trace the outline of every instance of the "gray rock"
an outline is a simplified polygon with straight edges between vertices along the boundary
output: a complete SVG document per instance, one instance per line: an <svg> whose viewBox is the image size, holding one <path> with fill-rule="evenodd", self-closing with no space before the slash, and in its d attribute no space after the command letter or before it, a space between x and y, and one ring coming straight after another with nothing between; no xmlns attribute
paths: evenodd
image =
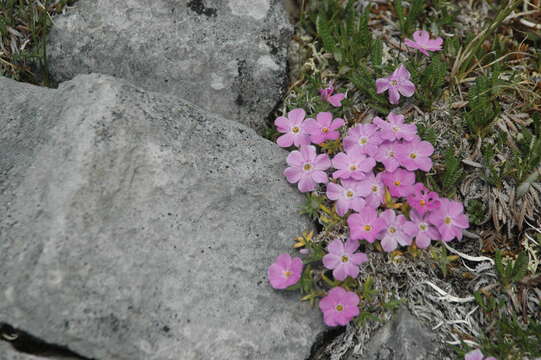
<svg viewBox="0 0 541 360"><path fill-rule="evenodd" d="M373 335L365 353L362 358L368 360L435 360L439 358L435 355L437 351L437 340L434 334L422 326L416 318L405 308L401 308L397 313L393 319L380 329ZM362 359L360 357L353 355L347 360L353 360Z"/></svg>
<svg viewBox="0 0 541 360"><path fill-rule="evenodd" d="M108 76L85 75L60 85L58 90L41 88L0 78L0 292L0 320L50 343L65 346L78 354L94 359L163 359L306 359L312 342L323 327L320 312L298 301L299 295L273 291L268 284L265 271L279 253L289 250L292 239L311 224L297 213L303 197L281 177L287 153L242 124L213 116L186 102L171 96L147 92Z"/></svg>
<svg viewBox="0 0 541 360"><path fill-rule="evenodd" d="M123 78L147 90L176 95L229 119L236 120L257 129L262 129L266 118L277 104L287 80L286 68L288 43L292 33L292 28L281 0L78 0L74 8L55 18L48 44L49 67L53 77L59 81L69 80L78 74L101 73Z"/></svg>

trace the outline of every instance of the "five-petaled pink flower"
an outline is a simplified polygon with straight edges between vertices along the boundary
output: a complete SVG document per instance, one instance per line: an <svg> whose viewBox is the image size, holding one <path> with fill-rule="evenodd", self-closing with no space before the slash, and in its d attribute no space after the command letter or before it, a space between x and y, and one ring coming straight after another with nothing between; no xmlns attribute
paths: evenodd
<svg viewBox="0 0 541 360"><path fill-rule="evenodd" d="M320 95L322 100L327 102L333 106L335 107L339 107L342 105L341 102L346 96L345 93L338 93L333 95L335 89L334 88L332 82L328 83L328 87L324 89L320 89Z"/></svg>
<svg viewBox="0 0 541 360"><path fill-rule="evenodd" d="M436 228L427 220L427 216L424 217L415 210L410 210L410 217L411 221L405 223L403 227L405 232L409 235L415 238L416 247L424 249L427 248L430 244L432 240L439 240L440 236Z"/></svg>
<svg viewBox="0 0 541 360"><path fill-rule="evenodd" d="M380 134L381 138L385 140L392 141L403 139L407 141L412 141L416 138L417 134L417 129L415 124L408 124L404 123L404 116L393 112L390 112L386 118L387 122L378 117L373 118L373 123L381 130Z"/></svg>
<svg viewBox="0 0 541 360"><path fill-rule="evenodd" d="M411 97L414 93L416 89L414 84L409 80L411 75L405 67L401 64L391 75L385 78L381 78L376 80L376 89L378 94L382 93L388 90L389 92L389 100L391 104L399 104L400 95L407 97Z"/></svg>
<svg viewBox="0 0 541 360"><path fill-rule="evenodd" d="M372 173L360 182L360 190L363 192L368 192L368 194L365 198L367 205L376 208L380 206L384 199L385 190L384 185L381 179L381 172L376 175L376 176Z"/></svg>
<svg viewBox="0 0 541 360"><path fill-rule="evenodd" d="M383 172L381 178L383 182L388 188L391 195L395 197L405 197L409 195L413 189L412 186L415 182L415 173L399 168L393 172Z"/></svg>
<svg viewBox="0 0 541 360"><path fill-rule="evenodd" d="M333 276L336 280L343 281L349 276L356 278L359 273L359 265L369 260L365 253L354 253L359 247L359 241L355 240L348 240L345 244L339 239L334 239L327 247L328 254L325 255L322 260L324 266L329 269L333 270Z"/></svg>
<svg viewBox="0 0 541 360"><path fill-rule="evenodd" d="M369 206L367 206L357 213L352 214L348 217L347 221L350 232L350 238L353 240L366 240L371 243L373 243L378 235L385 226L385 222L383 219L379 218L376 209Z"/></svg>
<svg viewBox="0 0 541 360"><path fill-rule="evenodd" d="M368 193L361 187L359 182L351 180L342 180L342 185L330 182L327 186L327 197L331 200L336 201L336 211L340 216L344 216L347 211L351 209L355 211L360 211L365 205L364 195L365 197Z"/></svg>
<svg viewBox="0 0 541 360"><path fill-rule="evenodd" d="M331 162L326 154L316 155L316 148L312 145L301 146L300 151L296 150L291 152L287 158L287 162L290 167L285 169L284 173L289 183L298 183L298 191L305 192L313 191L317 183L328 183L328 178L325 172L331 165Z"/></svg>
<svg viewBox="0 0 541 360"><path fill-rule="evenodd" d="M390 252L396 249L399 243L402 246L411 245L412 241L412 236L404 232L404 225L407 221L404 215L396 215L395 211L388 209L381 214L380 218L384 220L386 229L384 232L380 233L378 237L381 241L381 245L384 251Z"/></svg>
<svg viewBox="0 0 541 360"><path fill-rule="evenodd" d="M383 141L378 133L378 128L373 124L359 124L354 127L349 129L347 135L343 140L344 148L346 152L350 152L353 148L357 147L364 153L372 156L376 153L379 144Z"/></svg>
<svg viewBox="0 0 541 360"><path fill-rule="evenodd" d="M276 289L284 289L297 283L301 277L303 266L302 260L297 257L292 258L289 254L285 253L278 256L275 261L268 269L268 277L272 287Z"/></svg>
<svg viewBox="0 0 541 360"><path fill-rule="evenodd" d="M429 214L428 220L437 227L443 241L447 242L456 238L460 241L462 238L462 230L469 227L469 222L467 216L463 213L464 209L462 203L441 197L440 202L440 207Z"/></svg>
<svg viewBox="0 0 541 360"><path fill-rule="evenodd" d="M298 108L290 111L287 118L281 116L276 119L274 123L277 128L277 131L284 134L277 139L277 144L281 147L289 147L293 145L297 147L310 144L310 135L305 131L303 121L306 114L303 109Z"/></svg>
<svg viewBox="0 0 541 360"><path fill-rule="evenodd" d="M413 187L412 193L408 196L407 200L409 205L414 209L421 215L423 215L427 212L437 209L440 205L439 196L436 192L429 191L422 183L416 183Z"/></svg>
<svg viewBox="0 0 541 360"><path fill-rule="evenodd" d="M344 120L340 118L333 119L333 115L329 112L321 112L316 115L316 120L311 118L306 119L304 123L304 128L305 132L309 134L312 142L316 144L320 144L328 140L338 140L340 133L336 130L345 124Z"/></svg>
<svg viewBox="0 0 541 360"><path fill-rule="evenodd" d="M332 288L325 297L320 300L319 306L321 311L323 312L324 322L327 326L345 326L355 317L359 315L359 310L358 306L360 300L357 294L353 292L347 291L341 287Z"/></svg>
<svg viewBox="0 0 541 360"><path fill-rule="evenodd" d="M399 145L399 149L397 157L400 165L411 171L419 169L428 172L432 167L432 161L430 157L434 151L434 149L431 143L426 141L415 141L407 143Z"/></svg>
<svg viewBox="0 0 541 360"><path fill-rule="evenodd" d="M393 142L385 141L379 146L378 151L374 154L374 159L380 162L384 165L386 171L391 172L395 171L399 166L400 164L397 159L397 148L400 144Z"/></svg>
<svg viewBox="0 0 541 360"><path fill-rule="evenodd" d="M413 41L409 39L405 39L405 45L418 50L427 56L430 56L429 51L433 52L442 50L443 39L440 36L434 39L430 39L430 33L424 30L418 30L413 33Z"/></svg>
<svg viewBox="0 0 541 360"><path fill-rule="evenodd" d="M365 155L360 147L354 147L345 153L338 153L332 160L332 166L338 170L333 173L333 178L338 179L350 179L360 180L365 178L366 174L372 170L376 164L374 159Z"/></svg>
<svg viewBox="0 0 541 360"><path fill-rule="evenodd" d="M480 349L478 349L465 354L464 360L496 360L496 358L492 357L487 357L485 358Z"/></svg>

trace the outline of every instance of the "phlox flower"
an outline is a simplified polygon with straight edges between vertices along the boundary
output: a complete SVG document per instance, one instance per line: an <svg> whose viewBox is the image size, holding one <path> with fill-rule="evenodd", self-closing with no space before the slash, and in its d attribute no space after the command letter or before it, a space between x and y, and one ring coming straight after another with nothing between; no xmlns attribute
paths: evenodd
<svg viewBox="0 0 541 360"><path fill-rule="evenodd" d="M439 233L435 227L427 221L427 216L423 216L416 211L411 209L410 213L410 217L411 221L406 222L403 226L405 233L415 238L416 247L424 249L427 248L430 244L432 240L437 240L440 238Z"/></svg>
<svg viewBox="0 0 541 360"><path fill-rule="evenodd" d="M284 289L297 283L301 276L303 268L303 264L301 259L297 257L292 258L289 254L285 253L278 256L273 264L268 269L268 278L272 287L276 289Z"/></svg>
<svg viewBox="0 0 541 360"><path fill-rule="evenodd" d="M298 191L305 192L313 191L317 183L328 183L328 177L324 171L330 167L331 163L327 155L325 154L316 155L316 148L312 145L301 146L300 151L296 150L291 152L287 158L287 162L290 167L286 168L284 172L284 175L290 183L298 183Z"/></svg>
<svg viewBox="0 0 541 360"><path fill-rule="evenodd" d="M339 107L342 105L341 102L346 96L346 94L344 93L338 93L333 95L335 89L334 88L332 82L328 83L328 87L324 89L320 89L320 94L322 101L325 101L335 107Z"/></svg>
<svg viewBox="0 0 541 360"><path fill-rule="evenodd" d="M426 172L432 168L432 161L430 157L433 153L434 149L431 143L426 141L415 141L407 143L400 144L398 153L397 158L401 166L402 166L411 171L419 169Z"/></svg>
<svg viewBox="0 0 541 360"><path fill-rule="evenodd" d="M388 188L391 195L395 197L405 197L409 195L412 190L412 186L415 182L415 173L400 168L392 172L386 172L382 173L381 179Z"/></svg>
<svg viewBox="0 0 541 360"><path fill-rule="evenodd" d="M461 241L462 237L462 230L469 227L469 222L467 216L463 213L464 209L462 204L463 203L444 198L440 198L440 207L429 214L428 219L430 222L436 226L441 236L441 240L447 242L456 238Z"/></svg>
<svg viewBox="0 0 541 360"><path fill-rule="evenodd" d="M378 146L382 141L381 137L379 136L377 127L372 124L359 124L354 127L349 129L347 135L343 140L344 148L347 152L351 151L355 147L359 148L362 152L370 156L372 156L376 153Z"/></svg>
<svg viewBox="0 0 541 360"><path fill-rule="evenodd" d="M427 212L437 209L440 205L439 196L436 192L432 192L427 189L422 183L416 183L413 187L412 193L408 196L407 200L409 205L414 209L421 215L423 215Z"/></svg>
<svg viewBox="0 0 541 360"><path fill-rule="evenodd" d="M384 141L379 147L377 151L374 156L374 160L381 162L385 166L385 170L389 172L393 172L398 168L400 164L397 158L397 145L401 145L394 142Z"/></svg>
<svg viewBox="0 0 541 360"><path fill-rule="evenodd" d="M385 226L385 222L383 219L379 218L376 209L369 206L367 206L357 213L352 214L348 217L347 221L350 232L350 238L353 240L366 240L371 243L373 243L378 235Z"/></svg>
<svg viewBox="0 0 541 360"><path fill-rule="evenodd" d="M389 92L389 100L391 104L399 104L400 95L407 97L411 97L414 93L416 89L414 84L409 80L411 76L407 69L401 64L391 75L385 78L381 78L376 80L376 89L378 94L382 93L388 90Z"/></svg>
<svg viewBox="0 0 541 360"><path fill-rule="evenodd" d="M404 232L404 227L403 227L407 220L403 215L396 215L395 211L388 209L381 214L380 218L384 220L386 230L378 235L378 239L380 239L382 247L386 252L390 252L396 249L399 243L402 246L411 245L412 241L412 236Z"/></svg>
<svg viewBox="0 0 541 360"><path fill-rule="evenodd" d="M496 360L496 358L492 357L487 357L485 358L480 349L478 349L465 354L464 360Z"/></svg>
<svg viewBox="0 0 541 360"><path fill-rule="evenodd" d="M367 172L370 172L376 164L374 159L365 155L359 147L354 147L345 153L338 153L332 160L332 166L338 170L333 173L333 178L346 179L352 178L350 179L360 180L365 178Z"/></svg>
<svg viewBox="0 0 541 360"><path fill-rule="evenodd" d="M418 50L426 56L430 56L429 51L433 52L442 50L443 39L440 36L434 39L430 39L430 33L424 30L418 30L413 33L413 41L409 39L405 39L404 44L410 47Z"/></svg>
<svg viewBox="0 0 541 360"><path fill-rule="evenodd" d="M316 119L309 118L304 121L304 129L306 133L310 135L311 141L316 144L320 144L328 140L334 140L338 139L340 135L337 129L344 125L345 121L340 118L333 119L331 112L321 112L316 115Z"/></svg>
<svg viewBox="0 0 541 360"><path fill-rule="evenodd" d="M359 265L369 260L365 253L354 253L359 247L359 241L355 240L348 240L345 244L339 239L334 239L327 247L327 253L322 259L323 265L328 269L333 270L333 276L336 280L343 281L349 276L356 278L359 273Z"/></svg>
<svg viewBox="0 0 541 360"><path fill-rule="evenodd" d="M386 118L387 122L378 117L373 118L373 123L381 130L380 137L385 140L392 141L403 139L407 141L413 141L416 137L417 133L417 129L415 124L408 124L404 123L404 116L393 112L390 112Z"/></svg>
<svg viewBox="0 0 541 360"><path fill-rule="evenodd" d="M282 116L277 118L274 123L277 128L277 131L284 134L277 139L277 144L281 147L289 147L293 145L297 147L310 144L310 135L305 131L303 122L306 114L303 109L298 108L290 111L287 118Z"/></svg>
<svg viewBox="0 0 541 360"><path fill-rule="evenodd" d="M346 212L351 209L359 212L365 205L364 196L368 195L364 189L360 187L360 182L349 180L343 180L341 185L332 182L327 185L327 197L331 200L336 201L336 211L341 216L345 215Z"/></svg>
<svg viewBox="0 0 541 360"><path fill-rule="evenodd" d="M357 294L353 292L347 291L341 287L332 288L325 297L320 300L319 305L321 311L323 312L324 322L327 326L345 326L355 317L359 315L359 310L358 306L360 300Z"/></svg>
<svg viewBox="0 0 541 360"><path fill-rule="evenodd" d="M379 207L384 200L385 189L381 177L382 173L378 173L375 177L373 173L372 173L365 178L365 179L361 181L359 187L361 192L368 192L368 194L365 198L366 204L371 207L375 208Z"/></svg>

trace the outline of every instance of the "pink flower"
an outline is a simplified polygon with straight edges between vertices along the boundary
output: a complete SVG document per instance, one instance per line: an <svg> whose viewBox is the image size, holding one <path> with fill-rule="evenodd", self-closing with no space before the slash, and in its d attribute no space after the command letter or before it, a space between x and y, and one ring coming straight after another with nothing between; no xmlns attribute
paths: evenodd
<svg viewBox="0 0 541 360"><path fill-rule="evenodd" d="M382 93L388 90L389 92L389 100L391 104L399 104L400 95L407 97L411 97L414 93L416 89L414 84L409 80L411 75L410 74L405 67L401 64L391 75L385 78L381 78L376 80L376 89L378 94Z"/></svg>
<svg viewBox="0 0 541 360"><path fill-rule="evenodd" d="M284 172L284 175L290 183L298 183L298 191L305 192L313 191L317 183L328 183L328 177L324 171L331 166L331 162L326 154L321 154L316 156L316 148L312 145L308 145L300 147L300 151L295 150L290 153L287 158L287 162L290 167L286 168Z"/></svg>
<svg viewBox="0 0 541 360"><path fill-rule="evenodd" d="M345 326L355 317L359 315L359 310L358 305L360 300L357 294L353 292L347 291L341 287L335 287L328 292L327 296L321 299L319 305L320 309L323 313L324 319L324 323L328 326Z"/></svg>
<svg viewBox="0 0 541 360"><path fill-rule="evenodd" d="M331 112L321 112L316 115L316 120L309 118L304 122L304 128L305 132L309 134L312 142L316 144L320 144L328 140L334 140L338 139L340 134L336 130L345 124L344 120L340 118L337 118L333 120Z"/></svg>
<svg viewBox="0 0 541 360"><path fill-rule="evenodd" d="M373 243L380 232L385 226L385 221L378 217L377 211L371 207L367 206L357 213L352 214L348 217L347 221L350 232L350 238L353 240L360 240L364 239L371 243Z"/></svg>
<svg viewBox="0 0 541 360"><path fill-rule="evenodd" d="M274 123L277 128L277 131L284 134L277 139L277 144L281 147L289 147L294 144L297 147L310 144L310 136L305 132L303 121L306 114L303 109L292 109L288 114L288 118L282 117L283 116L277 118Z"/></svg>
<svg viewBox="0 0 541 360"><path fill-rule="evenodd" d="M437 227L441 236L441 240L447 242L452 240L456 237L458 240L462 240L462 230L469 227L469 221L465 214L464 216L462 203L441 197L440 202L440 207L429 214L428 220Z"/></svg>
<svg viewBox="0 0 541 360"><path fill-rule="evenodd" d="M407 141L413 141L416 137L417 133L417 129L415 124L404 124L404 116L393 112L390 112L386 118L387 122L378 117L373 118L373 123L381 130L380 137L385 140L393 141L403 139Z"/></svg>
<svg viewBox="0 0 541 360"><path fill-rule="evenodd" d="M338 170L333 173L333 178L347 179L350 178L357 180L365 179L366 174L364 173L370 172L376 164L374 159L365 155L359 147L354 147L345 153L338 153L332 160L332 166Z"/></svg>
<svg viewBox="0 0 541 360"><path fill-rule="evenodd" d="M380 162L385 166L385 170L389 172L395 171L400 165L397 159L397 146L401 144L386 141L380 145L377 152L374 154L374 159Z"/></svg>
<svg viewBox="0 0 541 360"><path fill-rule="evenodd" d="M413 237L415 237L415 242L418 247L423 249L427 248L430 244L432 240L437 240L440 238L439 234L437 230L433 225L429 223L426 216L424 217L413 209L410 213L410 217L411 221L405 223L403 227L404 227L404 232Z"/></svg>
<svg viewBox="0 0 541 360"><path fill-rule="evenodd" d="M407 200L409 205L414 209L421 215L425 214L426 212L431 211L437 209L440 205L439 196L436 192L432 192L427 189L422 183L416 183L413 187L413 192L408 196Z"/></svg>
<svg viewBox="0 0 541 360"><path fill-rule="evenodd" d="M328 85L328 87L324 89L320 89L320 93L322 101L325 101L329 103L333 106L335 107L339 107L342 105L341 102L346 96L345 93L338 93L334 95L333 96L334 88L331 81Z"/></svg>
<svg viewBox="0 0 541 360"><path fill-rule="evenodd" d="M399 168L393 172L383 172L381 178L383 182L388 188L391 195L395 197L405 197L409 195L412 190L412 186L415 182L415 173Z"/></svg>
<svg viewBox="0 0 541 360"><path fill-rule="evenodd" d="M431 143L426 141L416 141L408 143L400 144L398 153L397 158L400 164L407 169L411 171L419 169L426 172L432 168L432 161L430 157L434 151L434 149Z"/></svg>
<svg viewBox="0 0 541 360"><path fill-rule="evenodd" d="M347 276L351 276L353 278L357 278L359 271L359 265L368 261L367 255L363 253L354 253L359 247L359 241L355 240L349 240L344 244L341 240L337 239L329 243L327 250L328 254L325 255L322 260L325 267L333 270L333 275L335 279L341 281L345 280Z"/></svg>
<svg viewBox="0 0 541 360"><path fill-rule="evenodd" d="M380 206L384 199L385 190L383 182L381 181L381 177L382 173L378 173L375 177L372 172L368 177L360 182L359 189L362 192L368 192L368 194L365 198L367 205L376 208Z"/></svg>
<svg viewBox="0 0 541 360"><path fill-rule="evenodd" d="M344 216L347 211L351 209L359 212L365 205L364 195L365 197L367 195L366 191L360 190L360 182L349 180L343 180L341 185L333 183L329 183L327 186L327 197L331 200L336 201L336 211L340 216Z"/></svg>
<svg viewBox="0 0 541 360"><path fill-rule="evenodd" d="M356 147L360 149L363 153L373 156L376 153L378 146L382 141L378 133L378 130L376 126L372 124L359 124L354 127L348 130L348 134L343 141L346 152L350 151Z"/></svg>
<svg viewBox="0 0 541 360"><path fill-rule="evenodd" d="M409 39L405 39L405 45L406 45L412 48L417 49L425 55L430 57L429 51L438 51L442 50L443 39L440 36L432 40L430 39L430 35L427 31L423 30L418 30L413 33L414 42Z"/></svg>
<svg viewBox="0 0 541 360"><path fill-rule="evenodd" d="M477 349L466 354L464 360L496 360L496 358L492 357L487 357L485 358L480 349Z"/></svg>
<svg viewBox="0 0 541 360"><path fill-rule="evenodd" d="M387 252L390 252L397 248L398 243L402 246L411 245L412 241L412 237L404 232L404 227L403 227L406 222L406 218L402 215L397 215L393 210L389 209L380 214L380 218L384 220L386 229L386 231L381 233L378 237L381 241L382 248Z"/></svg>
<svg viewBox="0 0 541 360"><path fill-rule="evenodd" d="M289 254L285 253L278 256L273 264L268 269L268 277L272 287L276 289L284 289L298 282L301 276L303 268L303 263L299 257L292 258Z"/></svg>

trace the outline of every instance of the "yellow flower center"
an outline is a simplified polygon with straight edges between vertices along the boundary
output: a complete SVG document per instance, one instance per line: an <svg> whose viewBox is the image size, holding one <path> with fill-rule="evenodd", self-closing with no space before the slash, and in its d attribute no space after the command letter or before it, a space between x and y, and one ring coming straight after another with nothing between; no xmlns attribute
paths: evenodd
<svg viewBox="0 0 541 360"><path fill-rule="evenodd" d="M396 232L396 228L392 227L391 228L390 226L388 231L391 233L395 233Z"/></svg>
<svg viewBox="0 0 541 360"><path fill-rule="evenodd" d="M378 192L379 188L378 186L374 185L371 187L371 191L374 192Z"/></svg>
<svg viewBox="0 0 541 360"><path fill-rule="evenodd" d="M346 193L346 197L350 198L354 196L354 193L350 190L349 189Z"/></svg>
<svg viewBox="0 0 541 360"><path fill-rule="evenodd" d="M291 131L296 134L297 133L301 132L300 131L300 128L296 126L292 128Z"/></svg>
<svg viewBox="0 0 541 360"><path fill-rule="evenodd" d="M290 271L284 271L283 273L284 277L289 278L292 274L292 272Z"/></svg>
<svg viewBox="0 0 541 360"><path fill-rule="evenodd" d="M398 85L398 81L396 80L391 80L390 83L392 86L397 86Z"/></svg>
<svg viewBox="0 0 541 360"><path fill-rule="evenodd" d="M357 166L355 165L351 165L350 167L350 171L356 171L357 170Z"/></svg>
<svg viewBox="0 0 541 360"><path fill-rule="evenodd" d="M400 128L395 126L396 127L392 127L392 131L396 133L397 132L401 129Z"/></svg>
<svg viewBox="0 0 541 360"><path fill-rule="evenodd" d="M336 306L336 310L341 312L342 310L343 312L343 306L339 304L339 305Z"/></svg>
<svg viewBox="0 0 541 360"><path fill-rule="evenodd" d="M424 200L420 200L419 202L420 206L425 206L426 205L426 201Z"/></svg>
<svg viewBox="0 0 541 360"><path fill-rule="evenodd" d="M420 224L419 226L420 230L425 231L427 230L427 225L425 224Z"/></svg>
<svg viewBox="0 0 541 360"><path fill-rule="evenodd" d="M366 225L363 227L364 231L369 231L373 228L369 225Z"/></svg>
<svg viewBox="0 0 541 360"><path fill-rule="evenodd" d="M394 180L394 185L398 186L402 183L398 180L396 180L395 182Z"/></svg>
<svg viewBox="0 0 541 360"><path fill-rule="evenodd" d="M449 216L448 216L444 218L444 223L447 224L451 224L452 220Z"/></svg>
<svg viewBox="0 0 541 360"><path fill-rule="evenodd" d="M395 155L396 154L392 151L391 150L388 154L389 157L394 157Z"/></svg>
<svg viewBox="0 0 541 360"><path fill-rule="evenodd" d="M325 127L324 128L323 127L321 131L323 132L321 133L328 133L329 131L329 129Z"/></svg>
<svg viewBox="0 0 541 360"><path fill-rule="evenodd" d="M349 259L347 256L342 256L341 260L343 263L347 263Z"/></svg>
<svg viewBox="0 0 541 360"><path fill-rule="evenodd" d="M411 159L414 159L418 156L414 153L411 153L410 156Z"/></svg>
<svg viewBox="0 0 541 360"><path fill-rule="evenodd" d="M308 171L312 169L312 165L307 163L307 164L304 165L303 169L306 171Z"/></svg>
<svg viewBox="0 0 541 360"><path fill-rule="evenodd" d="M364 145L368 142L368 139L364 137L359 139L359 144Z"/></svg>

